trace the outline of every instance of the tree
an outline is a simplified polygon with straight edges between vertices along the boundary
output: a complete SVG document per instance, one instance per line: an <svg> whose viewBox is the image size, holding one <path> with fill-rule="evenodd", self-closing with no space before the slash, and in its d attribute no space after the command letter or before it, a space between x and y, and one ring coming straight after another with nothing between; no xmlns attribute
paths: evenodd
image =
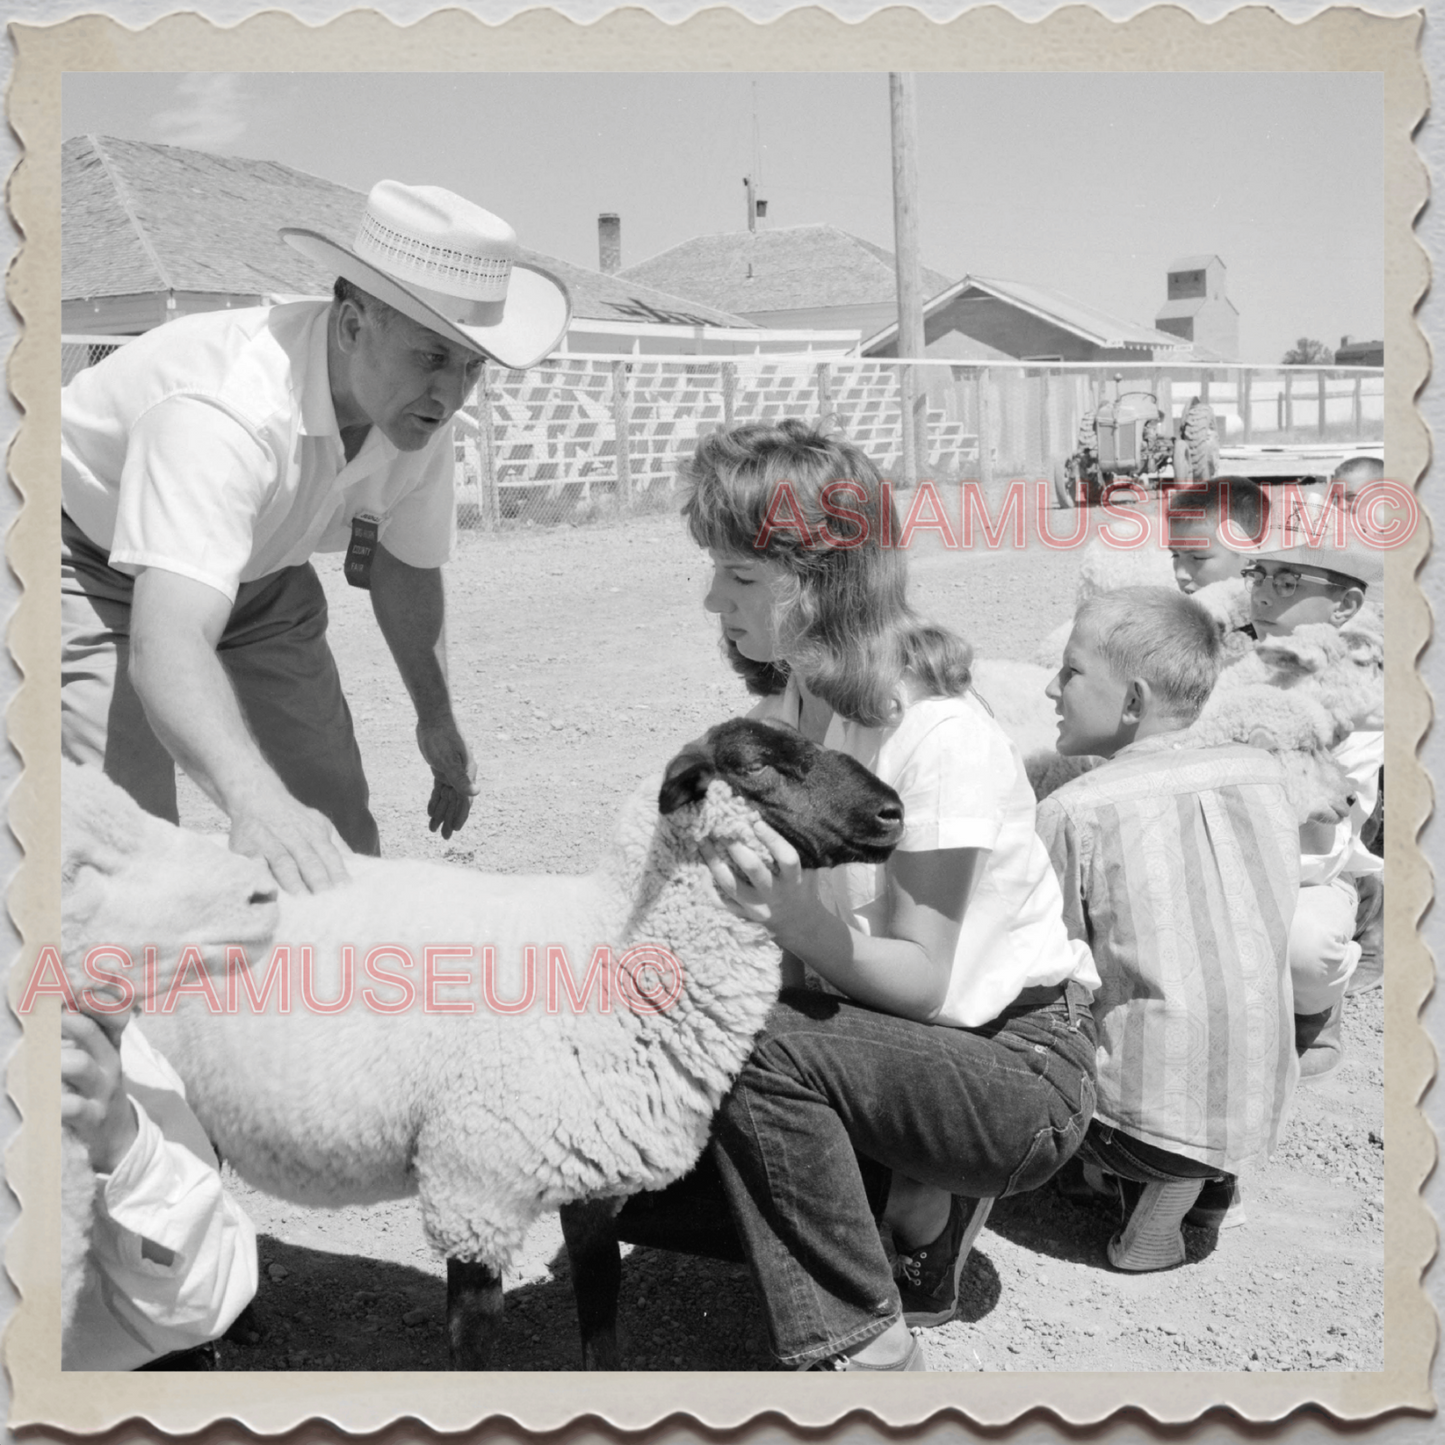
<svg viewBox="0 0 1445 1445"><path fill-rule="evenodd" d="M1333 351L1321 342L1312 338L1300 337L1293 348L1283 356L1283 365L1330 365L1334 359Z"/></svg>

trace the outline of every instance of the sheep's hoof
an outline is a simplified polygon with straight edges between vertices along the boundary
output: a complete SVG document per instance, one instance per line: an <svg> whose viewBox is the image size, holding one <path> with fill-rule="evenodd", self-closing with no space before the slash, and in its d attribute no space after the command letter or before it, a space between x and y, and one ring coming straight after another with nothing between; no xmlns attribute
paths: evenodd
<svg viewBox="0 0 1445 1445"><path fill-rule="evenodd" d="M615 1330L598 1334L585 1341L583 1347L583 1369L590 1371L617 1371L622 1368L621 1357Z"/></svg>
<svg viewBox="0 0 1445 1445"><path fill-rule="evenodd" d="M451 1365L453 1369L475 1371L490 1368L494 1340L501 1321L503 1302L502 1280L500 1274L484 1263L449 1258L447 1262L447 1318Z"/></svg>

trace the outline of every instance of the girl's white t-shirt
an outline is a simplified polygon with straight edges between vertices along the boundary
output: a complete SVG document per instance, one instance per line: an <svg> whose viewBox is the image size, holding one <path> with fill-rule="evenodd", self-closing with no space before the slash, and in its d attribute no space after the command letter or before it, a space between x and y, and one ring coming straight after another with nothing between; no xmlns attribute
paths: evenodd
<svg viewBox="0 0 1445 1445"><path fill-rule="evenodd" d="M911 699L896 725L871 728L834 715L823 743L855 758L898 792L904 804L904 831L898 851L921 852L959 848L987 850L964 914L947 994L937 1023L975 1028L994 1019L1026 988L1074 980L1095 991L1100 982L1088 945L1066 936L1058 881L1035 828L1035 801L1018 750L974 693L960 697ZM827 870L820 894L832 910L866 935L885 936L889 928L886 865L850 864ZM784 692L763 700L750 715L798 726L801 700L795 679Z"/></svg>

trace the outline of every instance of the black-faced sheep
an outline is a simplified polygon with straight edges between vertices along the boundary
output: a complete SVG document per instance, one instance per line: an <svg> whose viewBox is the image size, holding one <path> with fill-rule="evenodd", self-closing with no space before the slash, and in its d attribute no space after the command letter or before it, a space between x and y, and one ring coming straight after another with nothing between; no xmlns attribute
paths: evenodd
<svg viewBox="0 0 1445 1445"><path fill-rule="evenodd" d="M324 893L280 896L272 991L260 1009L213 1012L197 975L181 972L186 995L145 1019L146 1032L186 1082L189 1102L228 1162L253 1185L299 1203L337 1205L419 1193L426 1233L448 1262L448 1328L454 1365L482 1368L501 1308L501 1275L536 1217L569 1201L655 1190L686 1173L702 1151L716 1107L742 1065L779 989L779 954L764 930L725 908L698 851L700 840L752 840L760 817L791 841L808 867L885 859L902 831L899 798L858 763L778 726L734 718L683 750L669 765L659 791L637 796L625 807L612 848L595 873L580 877L485 875L426 862L349 858L350 882ZM90 939L134 946L150 940L141 914L125 913L133 932L117 937L103 909L89 910ZM154 869L148 907L170 908L164 870ZM252 948L248 981L257 991L265 954ZM134 807L114 789L111 809ZM605 990L589 991L594 963Z"/></svg>

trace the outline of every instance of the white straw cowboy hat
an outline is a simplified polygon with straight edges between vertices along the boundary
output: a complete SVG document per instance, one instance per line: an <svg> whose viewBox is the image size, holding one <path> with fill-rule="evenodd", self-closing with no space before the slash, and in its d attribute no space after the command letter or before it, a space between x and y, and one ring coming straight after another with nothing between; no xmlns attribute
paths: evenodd
<svg viewBox="0 0 1445 1445"><path fill-rule="evenodd" d="M1366 588L1382 586L1384 578L1384 553L1379 546L1370 545L1360 534L1355 518L1345 509L1307 498L1286 508L1280 506L1277 523L1272 517L1269 541L1253 556L1274 563L1290 563L1327 570L1354 580ZM1344 545L1338 541L1342 523Z"/></svg>
<svg viewBox="0 0 1445 1445"><path fill-rule="evenodd" d="M372 187L355 241L349 248L312 229L282 228L283 240L313 261L442 336L517 370L535 365L556 347L570 320L570 300L563 284L545 271L517 260L519 248L511 225L446 189L382 180Z"/></svg>

